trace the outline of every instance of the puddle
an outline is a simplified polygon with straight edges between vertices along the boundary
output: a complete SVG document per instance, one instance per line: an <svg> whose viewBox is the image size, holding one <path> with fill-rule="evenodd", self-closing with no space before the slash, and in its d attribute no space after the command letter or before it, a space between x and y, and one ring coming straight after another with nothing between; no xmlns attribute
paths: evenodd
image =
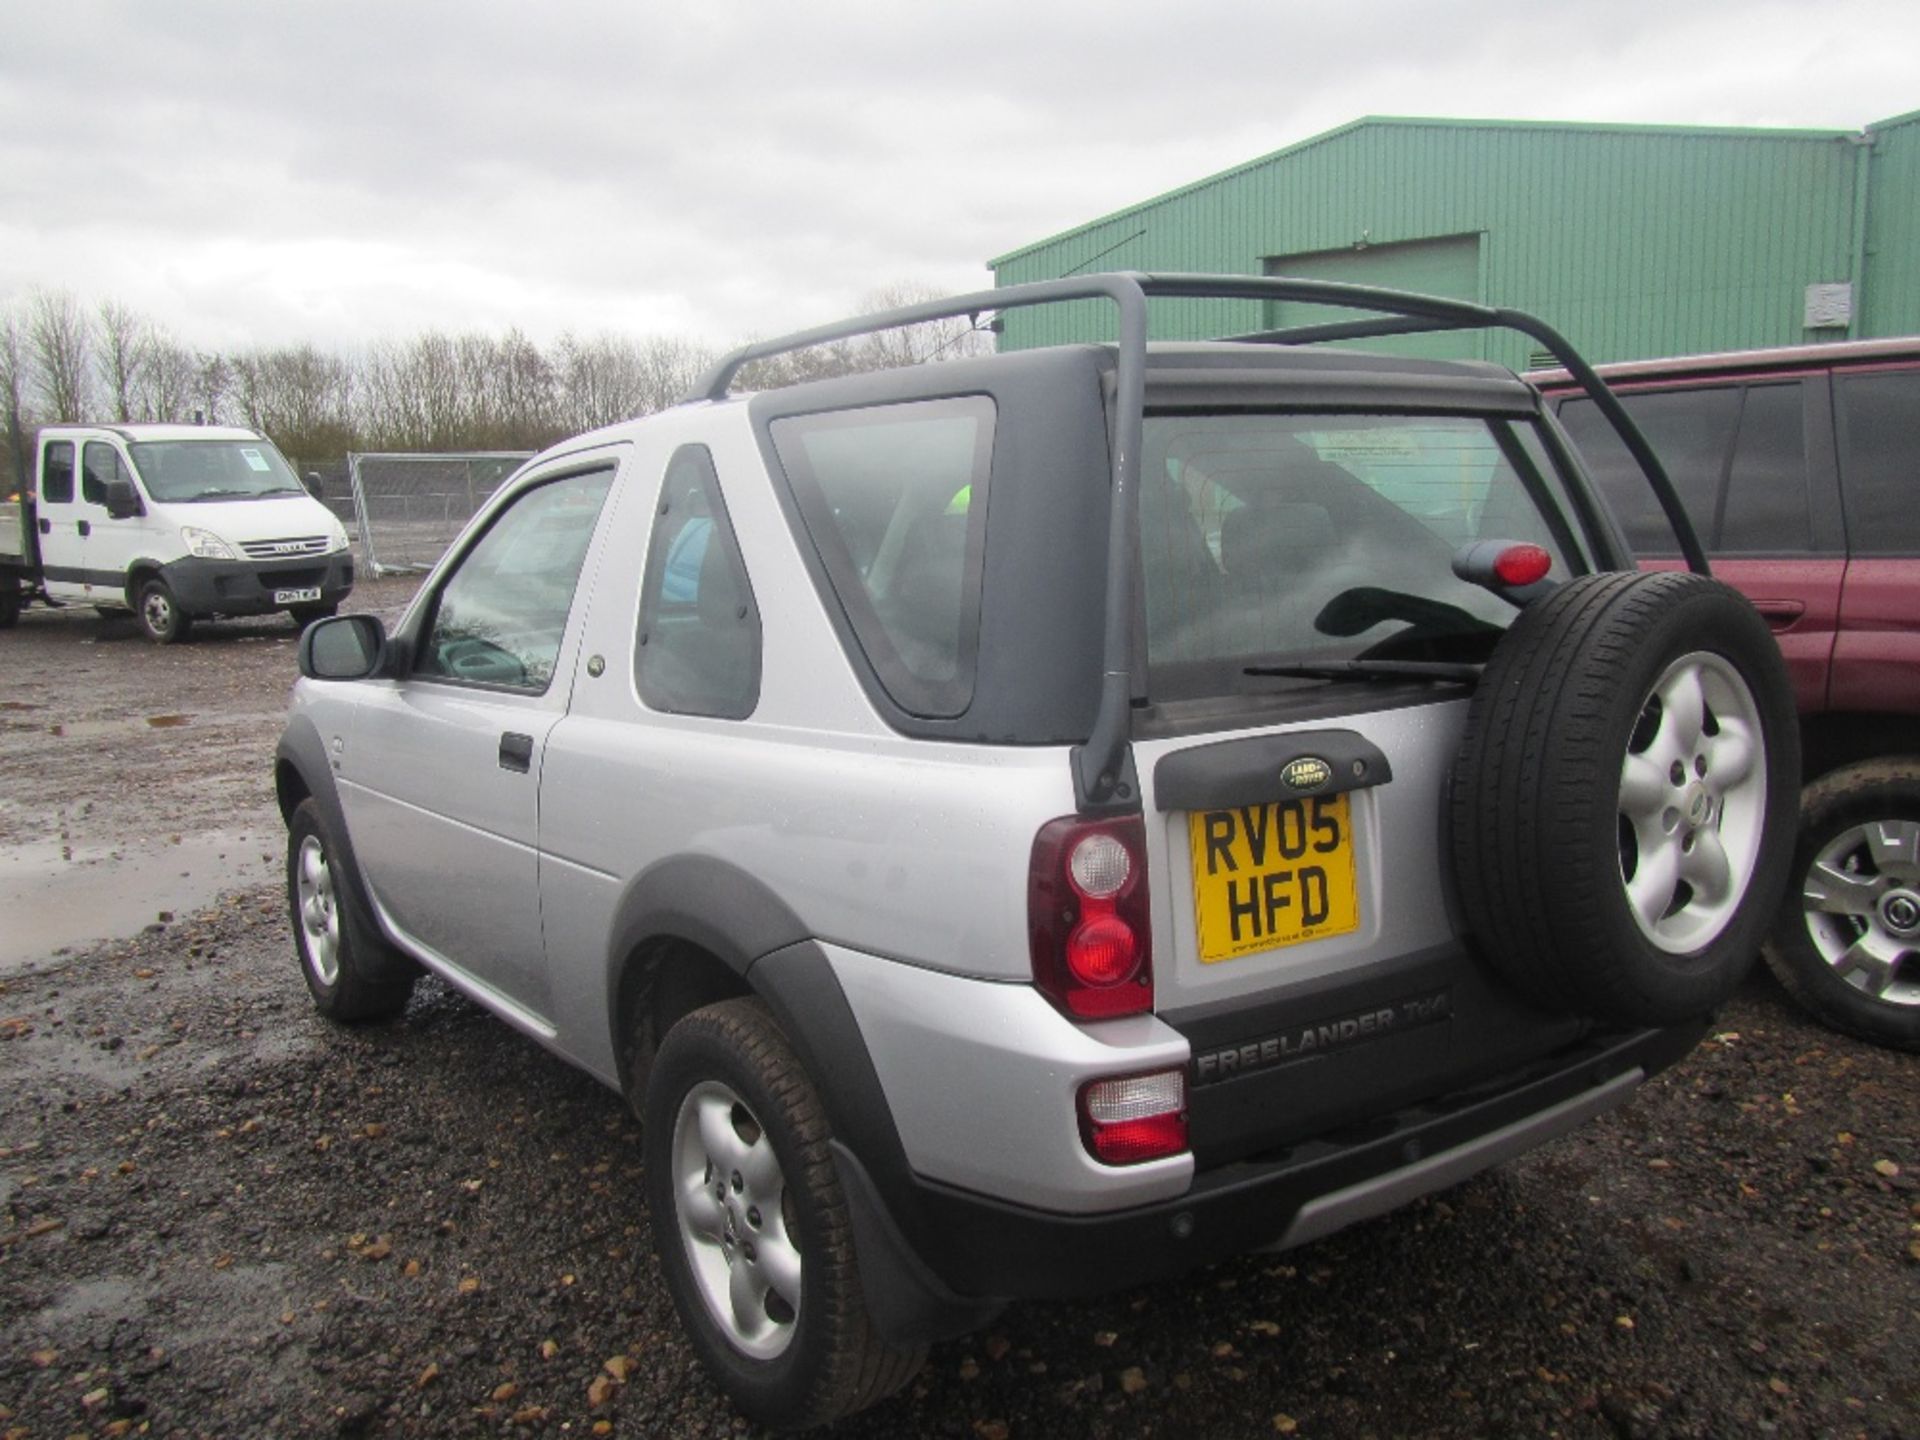
<svg viewBox="0 0 1920 1440"><path fill-rule="evenodd" d="M213 902L222 892L266 882L278 873L284 836L272 817L264 816L254 825L183 835L177 844L163 839L117 846L69 846L57 841L0 848L0 975L51 957L55 950L135 935L165 912L180 918Z"/></svg>

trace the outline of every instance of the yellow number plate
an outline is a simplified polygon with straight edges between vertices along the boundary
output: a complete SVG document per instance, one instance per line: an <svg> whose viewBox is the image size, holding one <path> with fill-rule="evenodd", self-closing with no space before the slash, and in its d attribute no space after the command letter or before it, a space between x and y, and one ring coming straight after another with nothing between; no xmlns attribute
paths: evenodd
<svg viewBox="0 0 1920 1440"><path fill-rule="evenodd" d="M1349 796L1342 794L1191 814L1189 823L1199 955L1207 963L1350 932L1360 925Z"/></svg>

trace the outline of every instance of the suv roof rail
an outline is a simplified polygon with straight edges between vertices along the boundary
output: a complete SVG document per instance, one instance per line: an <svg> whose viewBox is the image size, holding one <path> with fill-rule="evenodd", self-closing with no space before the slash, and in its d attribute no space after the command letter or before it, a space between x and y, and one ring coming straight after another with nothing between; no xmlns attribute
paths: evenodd
<svg viewBox="0 0 1920 1440"><path fill-rule="evenodd" d="M739 347L713 364L686 403L724 400L741 368L753 361L884 330L948 319L1080 300L1107 299L1119 310L1115 430L1101 695L1090 735L1072 754L1076 799L1083 813L1137 808L1140 794L1128 743L1133 686L1133 554L1137 547L1137 492L1143 431L1149 298L1291 300L1373 313L1373 318L1224 337L1234 343L1294 345L1432 331L1510 329L1543 345L1590 395L1635 459L1674 531L1690 570L1709 573L1705 552L1663 465L1605 382L1558 331L1526 312L1410 292L1297 278L1173 273L1109 272L1021 284L876 312Z"/></svg>

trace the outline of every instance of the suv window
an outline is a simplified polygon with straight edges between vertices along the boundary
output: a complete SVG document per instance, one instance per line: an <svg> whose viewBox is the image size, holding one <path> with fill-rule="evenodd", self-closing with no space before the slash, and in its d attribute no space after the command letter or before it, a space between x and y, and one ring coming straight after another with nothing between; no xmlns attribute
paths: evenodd
<svg viewBox="0 0 1920 1440"><path fill-rule="evenodd" d="M1147 617L1149 686L1156 700L1242 691L1241 667L1258 661L1381 658L1482 660L1516 613L1509 603L1453 575L1451 561L1459 545L1484 538L1540 544L1552 554L1559 578L1568 577L1573 537L1545 518L1537 497L1545 483L1513 429L1476 417L1321 414L1184 414L1146 417L1141 496L1141 541Z"/></svg>
<svg viewBox="0 0 1920 1440"><path fill-rule="evenodd" d="M893 700L911 714L941 718L964 713L972 697L977 649L985 512L996 411L990 397L969 396L784 418L771 424L771 437L809 535L859 644Z"/></svg>
<svg viewBox="0 0 1920 1440"><path fill-rule="evenodd" d="M74 497L75 445L72 441L53 441L46 444L43 458L40 499L44 503L71 503Z"/></svg>
<svg viewBox="0 0 1920 1440"><path fill-rule="evenodd" d="M1912 555L1920 552L1920 427L1920 371L1843 375L1837 381L1846 514L1851 550L1862 555Z"/></svg>
<svg viewBox="0 0 1920 1440"><path fill-rule="evenodd" d="M1735 553L1805 553L1812 548L1802 382L1786 381L1622 393L1619 398L1665 465L1704 546L1711 551ZM1639 468L1590 399L1569 397L1558 412L1595 481L1607 497L1634 549L1642 555L1673 556L1679 551L1672 529Z"/></svg>
<svg viewBox="0 0 1920 1440"><path fill-rule="evenodd" d="M707 447L688 444L675 453L667 469L646 560L635 662L636 679L642 701L655 710L736 719L749 717L757 703L760 668L760 623L755 601Z"/></svg>
<svg viewBox="0 0 1920 1440"><path fill-rule="evenodd" d="M413 671L414 675L542 693L550 684L588 545L614 476L611 468L559 478L522 493L500 513L458 563L436 597L426 639Z"/></svg>

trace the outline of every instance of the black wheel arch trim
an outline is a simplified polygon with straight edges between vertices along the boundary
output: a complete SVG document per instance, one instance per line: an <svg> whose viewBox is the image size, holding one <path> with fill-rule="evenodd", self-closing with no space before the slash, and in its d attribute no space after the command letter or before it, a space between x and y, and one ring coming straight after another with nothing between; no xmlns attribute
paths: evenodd
<svg viewBox="0 0 1920 1440"><path fill-rule="evenodd" d="M307 799L312 799L328 823L339 852L332 858L347 902L354 909L357 920L372 934L385 936L362 877L324 741L309 715L297 713L291 715L276 747L275 792L284 821L289 822L300 800L291 798L286 783L288 771L298 779ZM409 960L395 963L394 978L412 974Z"/></svg>

